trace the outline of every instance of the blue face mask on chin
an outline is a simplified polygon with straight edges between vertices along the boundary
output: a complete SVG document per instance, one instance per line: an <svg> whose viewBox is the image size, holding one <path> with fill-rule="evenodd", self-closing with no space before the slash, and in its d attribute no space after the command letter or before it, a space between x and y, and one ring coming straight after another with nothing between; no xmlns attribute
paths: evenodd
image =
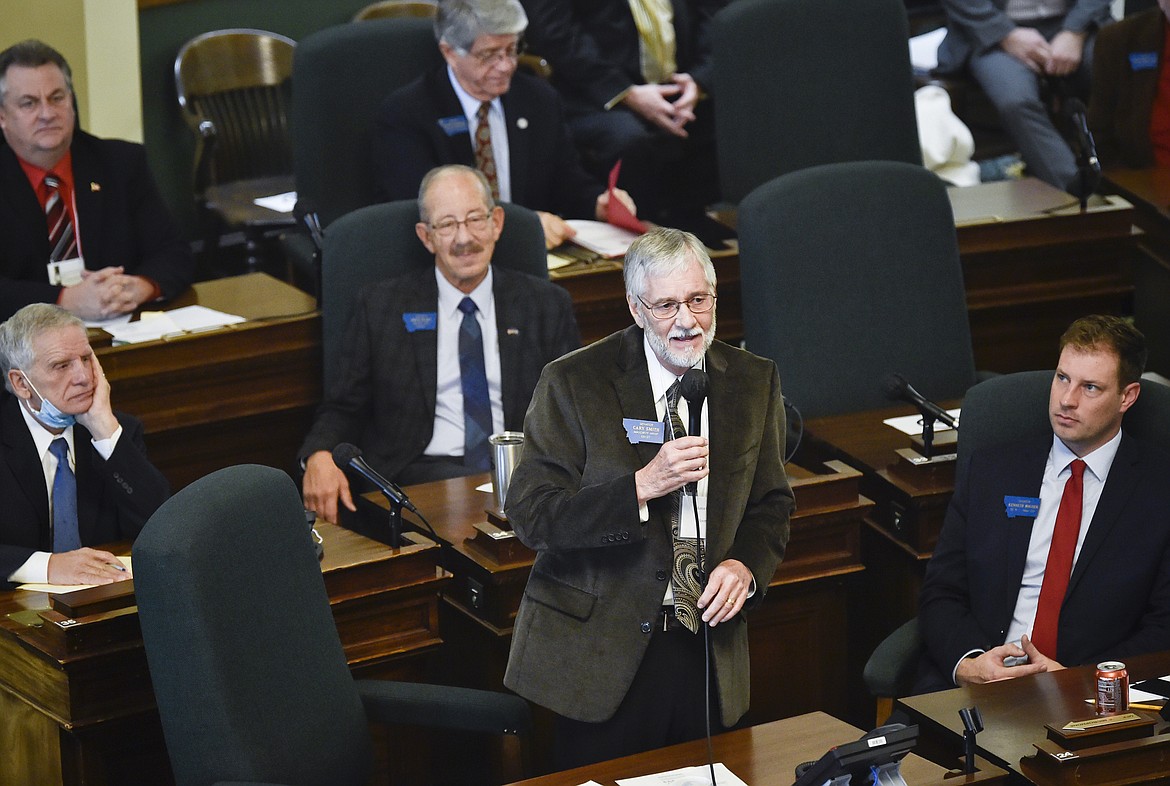
<svg viewBox="0 0 1170 786"><path fill-rule="evenodd" d="M41 400L41 407L39 411L32 409L31 405L27 405L34 418L50 429L64 429L76 424L76 419L74 415L63 413L50 401L39 393L26 373L24 378L33 391Z"/></svg>

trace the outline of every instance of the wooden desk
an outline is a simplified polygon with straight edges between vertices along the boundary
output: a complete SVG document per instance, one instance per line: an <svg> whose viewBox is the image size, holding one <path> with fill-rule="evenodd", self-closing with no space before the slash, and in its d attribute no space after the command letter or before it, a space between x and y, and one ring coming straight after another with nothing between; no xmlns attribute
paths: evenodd
<svg viewBox="0 0 1170 786"><path fill-rule="evenodd" d="M169 784L171 778L134 606L70 621L51 612L34 613L50 606L47 594L17 590L0 594L0 784ZM355 676L422 680L441 641L438 631L438 593L451 576L436 566L438 546L419 536L415 544L397 551L325 522L317 525L326 543L322 571L345 654ZM129 554L128 545L116 551Z"/></svg>
<svg viewBox="0 0 1170 786"><path fill-rule="evenodd" d="M819 759L831 746L855 740L863 734L860 730L821 712L809 714L747 728L716 736L712 739L713 759L726 765L733 774L752 786L790 786L795 779L795 767L802 762ZM576 786L591 780L609 786L618 780L707 763L706 741L699 740L528 780L512 786ZM944 782L953 785L981 783L988 784L1006 782L1006 773L985 761L979 762L979 771L973 775L948 777L947 770L912 753L903 760L901 770L907 782L916 786L941 786Z"/></svg>
<svg viewBox="0 0 1170 786"><path fill-rule="evenodd" d="M1092 708L1083 700L1095 696L1095 669L1091 665L1049 673L901 699L897 701L920 727L920 741L934 747L938 755L947 760L961 751L963 727L957 711L962 707L978 706L982 714L986 728L977 738L980 753L997 765L1006 768L1023 777L1029 777L1020 760L1035 753L1034 744L1045 738L1044 723L1062 723L1091 716ZM1124 659L1132 681L1170 674L1170 652ZM1137 781L1110 780L1111 783L1155 781L1155 774L1151 772ZM1163 780L1170 778L1170 762L1156 774ZM1029 780L1045 782L1033 773ZM1086 784L1103 781L1083 780Z"/></svg>
<svg viewBox="0 0 1170 786"><path fill-rule="evenodd" d="M838 463L815 471L789 466L798 506L791 525L791 537L786 556L773 578L763 605L749 613L752 705L747 722L756 723L818 709L845 713L849 700L850 650L842 644L851 621L849 611L855 575L862 571L859 546L860 521L873 504L857 492L858 472ZM444 546L442 565L455 576L443 599L442 634L448 645L444 673L454 682L492 689L502 685L514 621L535 555L514 539L503 558L482 544L485 540L474 524L486 521L485 508L493 506L493 496L473 490L489 478L483 474L408 487L405 491L434 527ZM801 680L776 679L789 668L801 670ZM375 493L365 498L379 506L387 503Z"/></svg>
<svg viewBox="0 0 1170 786"><path fill-rule="evenodd" d="M322 393L320 316L312 297L261 272L247 275L197 283L167 308L197 304L248 318L247 322L217 330L166 340L112 347L107 333L91 330L91 340L111 383L114 406L142 419L151 459L170 481L173 491L217 469L247 461L293 470L296 454Z"/></svg>

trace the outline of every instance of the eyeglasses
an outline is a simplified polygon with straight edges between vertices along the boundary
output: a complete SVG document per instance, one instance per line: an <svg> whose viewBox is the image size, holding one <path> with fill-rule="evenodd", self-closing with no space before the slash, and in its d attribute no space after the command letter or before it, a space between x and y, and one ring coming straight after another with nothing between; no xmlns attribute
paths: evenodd
<svg viewBox="0 0 1170 786"><path fill-rule="evenodd" d="M460 225L465 226L470 233L478 235L484 232L492 218L490 214L476 214L467 215L463 220L457 220L453 218L446 218L435 224L430 225L431 230L440 237L449 238L455 235Z"/></svg>
<svg viewBox="0 0 1170 786"><path fill-rule="evenodd" d="M490 67L498 62L509 61L516 63L525 49L523 41L505 47L486 50L477 53L471 52L466 53L476 60L481 67Z"/></svg>
<svg viewBox="0 0 1170 786"><path fill-rule="evenodd" d="M656 319L663 320L672 318L677 315L682 305L686 305L692 314L700 314L709 312L713 309L717 296L713 294L699 294L691 297L684 301L676 301L670 300L651 305L638 296L639 301Z"/></svg>

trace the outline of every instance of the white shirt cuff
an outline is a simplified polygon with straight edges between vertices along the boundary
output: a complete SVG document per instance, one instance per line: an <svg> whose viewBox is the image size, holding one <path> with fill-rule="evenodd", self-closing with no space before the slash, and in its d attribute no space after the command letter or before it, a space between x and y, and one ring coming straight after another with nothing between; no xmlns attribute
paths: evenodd
<svg viewBox="0 0 1170 786"><path fill-rule="evenodd" d="M957 670L958 666L962 661L971 657L980 655L987 651L981 649L972 649L963 655L955 664L952 670L951 675L952 684L958 687L957 676Z"/></svg>
<svg viewBox="0 0 1170 786"><path fill-rule="evenodd" d="M109 438L102 440L91 440L94 447L104 460L108 460L114 451L117 443L123 431L120 424L115 431Z"/></svg>
<svg viewBox="0 0 1170 786"><path fill-rule="evenodd" d="M8 577L8 581L18 584L33 583L48 583L48 565L51 554L47 552L36 551L23 564Z"/></svg>

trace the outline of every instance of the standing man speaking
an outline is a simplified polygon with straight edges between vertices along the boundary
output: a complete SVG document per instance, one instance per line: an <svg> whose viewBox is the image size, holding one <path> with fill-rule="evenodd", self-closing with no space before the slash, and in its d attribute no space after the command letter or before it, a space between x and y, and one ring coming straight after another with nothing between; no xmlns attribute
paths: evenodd
<svg viewBox="0 0 1170 786"><path fill-rule="evenodd" d="M714 341L717 279L706 251L693 234L657 228L633 243L624 262L627 300L635 325L546 366L525 420L526 448L509 487L507 512L519 538L538 553L516 620L505 685L558 714L555 765L566 768L704 736L708 709L718 730L734 725L748 709L749 679L745 608L759 604L785 551L793 499L783 466L784 418L778 373L772 362ZM678 381L695 368L707 374L709 392L694 418ZM704 626L708 626L714 680L706 684ZM702 427L700 434L686 436L687 419Z"/></svg>

